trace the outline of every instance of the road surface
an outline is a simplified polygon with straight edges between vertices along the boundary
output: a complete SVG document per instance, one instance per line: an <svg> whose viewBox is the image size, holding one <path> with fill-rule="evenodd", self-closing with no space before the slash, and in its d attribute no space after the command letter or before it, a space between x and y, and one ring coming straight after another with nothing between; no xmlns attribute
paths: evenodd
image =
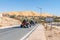
<svg viewBox="0 0 60 40"><path fill-rule="evenodd" d="M19 40L23 37L30 31L35 27L39 26L38 25L38 24L34 26L33 26L30 28L22 28L16 27L4 29L0 29L0 40Z"/></svg>

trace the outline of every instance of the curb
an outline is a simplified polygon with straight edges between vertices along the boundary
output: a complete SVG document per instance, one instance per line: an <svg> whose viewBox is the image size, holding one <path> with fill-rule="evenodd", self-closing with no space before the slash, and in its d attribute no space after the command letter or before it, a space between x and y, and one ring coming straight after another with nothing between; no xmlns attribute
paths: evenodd
<svg viewBox="0 0 60 40"><path fill-rule="evenodd" d="M26 37L27 39L30 35L38 26L35 27L23 37L19 40L26 40Z"/></svg>

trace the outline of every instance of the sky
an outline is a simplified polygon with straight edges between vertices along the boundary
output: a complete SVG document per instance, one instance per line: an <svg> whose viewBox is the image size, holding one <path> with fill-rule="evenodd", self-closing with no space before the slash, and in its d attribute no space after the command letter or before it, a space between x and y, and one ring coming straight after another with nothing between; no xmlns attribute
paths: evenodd
<svg viewBox="0 0 60 40"><path fill-rule="evenodd" d="M47 13L52 14L59 16L60 16L60 0L0 0L0 12L4 12L17 11L32 11L39 12L40 14L41 10L38 8L42 8L42 12L45 13L43 12Z"/></svg>

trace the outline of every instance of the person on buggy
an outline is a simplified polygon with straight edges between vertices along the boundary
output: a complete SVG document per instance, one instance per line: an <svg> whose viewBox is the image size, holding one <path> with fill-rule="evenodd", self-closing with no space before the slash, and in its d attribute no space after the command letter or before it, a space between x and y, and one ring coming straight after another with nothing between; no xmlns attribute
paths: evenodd
<svg viewBox="0 0 60 40"><path fill-rule="evenodd" d="M30 22L31 25L35 25L35 21L31 19Z"/></svg>
<svg viewBox="0 0 60 40"><path fill-rule="evenodd" d="M29 21L24 19L21 25L21 29L23 26L23 28L27 28L31 27L29 22L27 22Z"/></svg>

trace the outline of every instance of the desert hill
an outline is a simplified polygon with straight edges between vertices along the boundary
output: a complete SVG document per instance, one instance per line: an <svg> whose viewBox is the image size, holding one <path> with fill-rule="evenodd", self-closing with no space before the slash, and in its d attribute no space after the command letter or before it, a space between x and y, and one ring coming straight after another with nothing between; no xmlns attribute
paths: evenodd
<svg viewBox="0 0 60 40"><path fill-rule="evenodd" d="M54 15L46 13L42 13L41 15L40 13L40 16L47 17L47 16L51 17L55 16Z"/></svg>
<svg viewBox="0 0 60 40"><path fill-rule="evenodd" d="M17 15L24 16L41 16L45 17L49 16L53 16L53 15L46 13L48 14L44 13L40 14L36 12L30 11L22 11L18 12L7 12L2 14L6 15L4 14L14 15L19 16Z"/></svg>

